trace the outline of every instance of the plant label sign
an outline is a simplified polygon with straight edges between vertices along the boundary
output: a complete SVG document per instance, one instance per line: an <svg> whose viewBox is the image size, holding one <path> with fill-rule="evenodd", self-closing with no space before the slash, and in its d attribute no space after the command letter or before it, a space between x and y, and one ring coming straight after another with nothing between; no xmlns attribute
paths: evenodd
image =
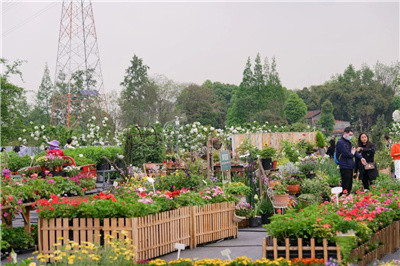
<svg viewBox="0 0 400 266"><path fill-rule="evenodd" d="M222 250L221 253L222 256L226 256L229 260L231 260L230 253L231 255L231 251L228 247L228 249Z"/></svg>
<svg viewBox="0 0 400 266"><path fill-rule="evenodd" d="M179 250L178 251L177 258L178 259L180 258L180 254L181 250L185 250L185 244L179 243L175 243L175 249Z"/></svg>
<svg viewBox="0 0 400 266"><path fill-rule="evenodd" d="M228 151L221 151L219 152L220 160L221 172L223 172L227 171L231 169L231 163L230 152Z"/></svg>

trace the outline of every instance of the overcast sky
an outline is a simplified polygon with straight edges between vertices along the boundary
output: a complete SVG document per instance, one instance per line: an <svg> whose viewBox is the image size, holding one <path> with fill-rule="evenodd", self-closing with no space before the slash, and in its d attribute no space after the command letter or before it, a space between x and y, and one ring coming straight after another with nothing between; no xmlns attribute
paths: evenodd
<svg viewBox="0 0 400 266"><path fill-rule="evenodd" d="M162 74L178 82L192 82L200 84L207 79L227 83L240 84L247 57L250 56L253 62L258 51L262 57L276 57L279 72L283 85L290 89L297 89L323 83L336 73L342 73L349 64L354 64L358 69L364 62L371 66L378 61L388 64L399 59L399 2L376 3L372 2L338 2L334 3L302 2L291 3L285 2L196 2L152 3L130 2L117 2L93 2L93 4L105 87L106 91L118 90L131 57L135 54L141 57L150 68L150 74ZM22 69L25 83L17 82L28 90L37 91L43 73L45 62L48 62L53 80L55 68L61 10L61 2L52 5L48 2L21 2L9 0L2 4L2 57L12 60L23 59L28 61ZM41 14L32 19L32 15L42 10Z"/></svg>

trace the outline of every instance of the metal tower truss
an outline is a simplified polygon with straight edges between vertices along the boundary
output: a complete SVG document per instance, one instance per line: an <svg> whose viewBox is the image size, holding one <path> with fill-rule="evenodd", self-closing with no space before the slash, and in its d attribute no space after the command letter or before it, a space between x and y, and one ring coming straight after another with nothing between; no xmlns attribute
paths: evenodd
<svg viewBox="0 0 400 266"><path fill-rule="evenodd" d="M89 97L97 97L100 95L83 95L76 92L87 91L95 91L98 93L104 93L104 89L96 31L92 4L90 0L63 0L60 25L57 57L55 77L55 93L53 99L51 121L53 125L60 124L64 124L70 126L78 121L81 116L77 115L78 110L82 111L92 106ZM81 80L79 87L73 84L72 76L79 73ZM63 89L57 88L57 84L64 84L67 86ZM73 122L69 120L74 119L72 118L79 119ZM103 110L107 109L107 106L103 106ZM95 102L99 100L93 99Z"/></svg>

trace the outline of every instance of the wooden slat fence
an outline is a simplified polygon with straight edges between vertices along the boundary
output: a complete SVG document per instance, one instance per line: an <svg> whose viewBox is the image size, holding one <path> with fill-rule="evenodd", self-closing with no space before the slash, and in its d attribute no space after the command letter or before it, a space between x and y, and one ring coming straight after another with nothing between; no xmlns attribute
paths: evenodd
<svg viewBox="0 0 400 266"><path fill-rule="evenodd" d="M316 132L278 132L274 133L263 133L241 134L236 134L232 135L232 148L234 152L245 139L249 137L253 145L259 149L263 149L265 142L269 146L274 148L278 150L282 147L281 145L281 141L284 140L289 142L293 142L298 143L299 139L303 139L314 144L315 144Z"/></svg>
<svg viewBox="0 0 400 266"><path fill-rule="evenodd" d="M286 259L301 258L323 258L326 263L331 256L341 262L341 255L339 246L329 246L327 240L323 239L322 244L317 244L315 239L311 239L309 244L304 245L303 239L297 239L297 245L291 245L289 239L284 239L285 245L278 245L278 240L269 236L263 240L262 255L263 257L276 259L279 257L285 257ZM400 222L396 220L393 224L373 234L370 240L366 243L352 250L351 257L358 259L358 265L364 266L373 261L381 258L386 254L395 252L400 246ZM372 251L368 252L367 246L371 246L371 244L378 244L382 243L378 248Z"/></svg>
<svg viewBox="0 0 400 266"><path fill-rule="evenodd" d="M175 243L181 243L192 248L199 244L209 242L228 237L237 236L238 232L238 225L233 220L235 203L217 203L203 206L204 207L191 206L147 216L134 218L106 218L102 220L98 218L76 218L71 220L67 218L45 219L39 219L39 251L44 254L48 254L53 252L55 243L65 244L70 240L79 244L86 242L104 244L106 235L111 235L117 238L126 238L119 232L123 230L127 232L127 237L132 239L135 249L136 259L141 260L153 258L175 251ZM58 238L63 236L63 241Z"/></svg>
<svg viewBox="0 0 400 266"><path fill-rule="evenodd" d="M192 243L191 248L195 248L197 245L229 237L237 237L238 233L238 224L233 221L233 217L235 208L235 203L224 202L226 203L209 204L204 206L192 206L192 231Z"/></svg>

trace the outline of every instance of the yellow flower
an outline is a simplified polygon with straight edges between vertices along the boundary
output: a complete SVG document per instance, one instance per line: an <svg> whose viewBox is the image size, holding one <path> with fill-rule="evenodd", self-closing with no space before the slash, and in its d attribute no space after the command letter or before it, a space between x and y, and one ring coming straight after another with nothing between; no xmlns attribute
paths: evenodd
<svg viewBox="0 0 400 266"><path fill-rule="evenodd" d="M71 246L69 245L67 245L66 248L67 251L71 250Z"/></svg>
<svg viewBox="0 0 400 266"><path fill-rule="evenodd" d="M35 251L31 254L38 254L38 251Z"/></svg>
<svg viewBox="0 0 400 266"><path fill-rule="evenodd" d="M32 262L28 265L31 266L36 266L36 263L34 262Z"/></svg>
<svg viewBox="0 0 400 266"><path fill-rule="evenodd" d="M58 237L57 240L63 240L65 238L63 237Z"/></svg>
<svg viewBox="0 0 400 266"><path fill-rule="evenodd" d="M85 250L80 251L84 254L88 254L88 252L89 251Z"/></svg>

